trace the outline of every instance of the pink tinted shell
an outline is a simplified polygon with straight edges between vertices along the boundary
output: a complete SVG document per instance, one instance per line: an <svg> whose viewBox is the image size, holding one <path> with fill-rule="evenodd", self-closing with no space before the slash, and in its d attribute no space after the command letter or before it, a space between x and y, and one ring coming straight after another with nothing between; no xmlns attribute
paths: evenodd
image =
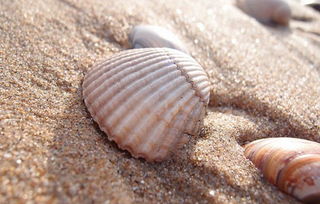
<svg viewBox="0 0 320 204"><path fill-rule="evenodd" d="M85 103L94 120L98 123L99 127L106 133L109 139L115 141L121 149L127 150L136 158L140 157L144 158L148 161L161 161L165 159L178 147L188 141L188 135L194 135L198 134L209 100L210 83L206 74L200 65L191 57L179 51L166 48L143 48L123 51L114 55L103 62L94 66L86 75L83 84L83 95Z"/></svg>

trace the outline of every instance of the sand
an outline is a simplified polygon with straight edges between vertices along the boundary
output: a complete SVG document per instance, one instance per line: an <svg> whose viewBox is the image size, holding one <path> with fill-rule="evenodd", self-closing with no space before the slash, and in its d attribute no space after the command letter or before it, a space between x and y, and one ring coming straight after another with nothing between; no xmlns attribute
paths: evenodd
<svg viewBox="0 0 320 204"><path fill-rule="evenodd" d="M244 157L242 144L264 137L298 137L320 142L320 13L292 2L293 18L289 28L263 25L236 8L231 1L219 0L187 1L179 0L141 1L125 0L110 1L88 0L54 0L12 1L0 0L0 203L77 203L288 203L292 204L300 202L265 181L259 171ZM172 31L184 41L190 53L208 72L212 85L210 108L204 122L204 128L199 136L195 137L167 161L160 163L148 163L141 159L133 159L128 152L120 150L94 123L83 102L81 84L85 74L93 64L117 52L129 48L128 34L133 26L144 23L162 26Z"/></svg>

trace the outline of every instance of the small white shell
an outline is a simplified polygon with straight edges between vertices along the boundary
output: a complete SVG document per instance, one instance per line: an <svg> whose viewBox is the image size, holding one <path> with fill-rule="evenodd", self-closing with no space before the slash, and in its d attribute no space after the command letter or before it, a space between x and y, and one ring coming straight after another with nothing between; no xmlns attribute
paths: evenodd
<svg viewBox="0 0 320 204"><path fill-rule="evenodd" d="M158 26L146 25L138 25L140 26L135 26L129 36L129 38L134 49L135 48L163 48L165 47L179 50L183 52L187 53L185 47L181 41L171 32L163 28Z"/></svg>
<svg viewBox="0 0 320 204"><path fill-rule="evenodd" d="M283 191L294 196L303 201L309 203L320 203L320 144L318 143L306 140L294 138L265 138L267 139L262 139L252 142L245 146L245 156L253 162L257 168L261 170L265 178L271 183L275 185Z"/></svg>
<svg viewBox="0 0 320 204"><path fill-rule="evenodd" d="M300 3L304 5L312 7L317 10L320 11L320 0L300 0Z"/></svg>
<svg viewBox="0 0 320 204"><path fill-rule="evenodd" d="M320 0L300 0L300 3L306 5L320 4Z"/></svg>
<svg viewBox="0 0 320 204"><path fill-rule="evenodd" d="M94 120L98 123L99 127L106 133L109 139L115 141L121 149L127 150L135 157L140 157L144 158L148 161L160 161L168 157L169 153L173 151L179 146L187 141L187 135L197 135L209 101L210 84L206 74L200 65L191 57L179 51L166 48L142 48L123 51L114 55L102 63L95 66L86 76L83 83L83 95L85 103Z"/></svg>
<svg viewBox="0 0 320 204"><path fill-rule="evenodd" d="M282 25L288 25L291 17L291 10L289 6L285 1L281 0L237 0L237 6L244 11L244 12L260 21L260 22L267 23L273 22Z"/></svg>

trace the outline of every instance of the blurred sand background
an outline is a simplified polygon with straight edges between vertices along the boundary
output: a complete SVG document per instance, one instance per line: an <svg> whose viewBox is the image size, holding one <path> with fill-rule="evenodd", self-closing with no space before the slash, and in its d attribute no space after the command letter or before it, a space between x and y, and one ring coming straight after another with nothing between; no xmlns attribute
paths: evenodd
<svg viewBox="0 0 320 204"><path fill-rule="evenodd" d="M0 203L291 203L300 203L265 181L258 170L244 157L241 145L259 138L287 136L310 139L320 142L320 13L292 2L293 17L289 28L262 25L235 7L232 1L220 0L176 1L90 0L0 0ZM129 47L128 34L133 26L144 23L162 26L172 31L185 42L191 54L207 71L212 83L211 104L201 136L194 137L170 159L162 163L151 164L139 159L134 159L125 151L118 149L115 143L108 141L105 135L92 120L83 102L81 84L85 74L95 62Z"/></svg>

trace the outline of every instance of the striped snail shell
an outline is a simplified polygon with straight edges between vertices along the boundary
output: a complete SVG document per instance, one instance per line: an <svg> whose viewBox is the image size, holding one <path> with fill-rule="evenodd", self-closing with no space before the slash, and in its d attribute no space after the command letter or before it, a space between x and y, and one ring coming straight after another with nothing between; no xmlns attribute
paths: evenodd
<svg viewBox="0 0 320 204"><path fill-rule="evenodd" d="M250 143L245 146L245 156L252 161L255 166L261 170L265 178L271 183L275 185L283 191L294 196L302 201L309 203L320 203L320 143L315 142L302 139L292 138L268 138L264 139L260 139Z"/></svg>
<svg viewBox="0 0 320 204"><path fill-rule="evenodd" d="M115 141L120 148L128 151L136 158L144 158L148 161L161 161L165 159L178 147L188 141L189 135L194 135L198 134L209 100L210 83L206 74L202 68L192 57L174 49L164 48L144 48L142 49L134 49L120 52L107 59L103 62L94 66L86 75L83 84L83 97L88 110L93 118L107 135L109 139Z"/></svg>
<svg viewBox="0 0 320 204"><path fill-rule="evenodd" d="M288 25L291 17L291 10L289 6L286 1L280 0L237 0L236 5L242 10L249 15L255 18L261 22L264 23L269 23L271 22L276 23L282 25Z"/></svg>
<svg viewBox="0 0 320 204"><path fill-rule="evenodd" d="M171 32L162 27L150 25L139 25L134 27L129 35L129 40L130 40L133 47L134 48L165 48L163 47L169 48L176 49L181 51L187 53L186 49L182 42Z"/></svg>

